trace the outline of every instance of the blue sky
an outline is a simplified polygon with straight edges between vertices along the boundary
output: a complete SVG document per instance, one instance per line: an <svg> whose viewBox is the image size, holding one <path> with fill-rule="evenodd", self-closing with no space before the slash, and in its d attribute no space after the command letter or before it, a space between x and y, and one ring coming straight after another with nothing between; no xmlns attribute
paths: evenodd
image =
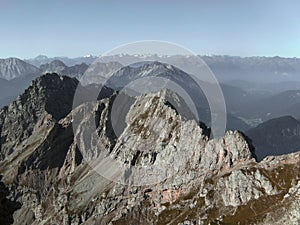
<svg viewBox="0 0 300 225"><path fill-rule="evenodd" d="M203 1L155 0L149 1L143 0L121 1L109 0L105 1L87 0L0 0L0 58L13 57L27 58L42 54L50 56L68 56L73 57L89 54L98 55L116 46L129 42L143 40L163 40L177 43L186 47L199 54L222 54L248 56L257 55L295 57L300 57L300 1L254 0L249 1L243 0L209 0Z"/></svg>

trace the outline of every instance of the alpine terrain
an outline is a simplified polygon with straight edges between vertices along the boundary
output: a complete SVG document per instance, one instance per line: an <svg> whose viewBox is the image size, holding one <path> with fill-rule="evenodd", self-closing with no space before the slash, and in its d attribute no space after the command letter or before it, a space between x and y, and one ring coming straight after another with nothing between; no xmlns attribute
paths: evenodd
<svg viewBox="0 0 300 225"><path fill-rule="evenodd" d="M164 90L132 97L105 87L105 94L99 95L97 101L86 102L85 96L90 96L95 87L80 85L77 79L55 74L46 74L34 81L28 89L14 101L0 111L1 157L0 165L1 181L0 224L7 224L179 224L298 224L300 220L300 152L277 156L270 156L257 163L255 150L249 139L240 131L227 131L223 137L216 139L209 139L210 129L200 122L181 114L177 108L186 105L181 98L169 90ZM120 98L125 99L117 110L120 120L117 124L123 124L117 133L114 127L114 103ZM82 99L72 110L72 101L76 88L80 89ZM113 164L102 164L101 173L93 165L101 165L101 159L109 160L119 166L113 168Z"/></svg>

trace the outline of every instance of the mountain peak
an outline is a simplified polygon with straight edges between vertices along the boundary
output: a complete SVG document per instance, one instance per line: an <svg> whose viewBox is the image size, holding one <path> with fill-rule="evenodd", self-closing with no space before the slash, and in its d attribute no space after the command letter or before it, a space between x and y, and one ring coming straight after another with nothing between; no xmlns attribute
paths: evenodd
<svg viewBox="0 0 300 225"><path fill-rule="evenodd" d="M299 217L299 177L300 153L267 160L261 163L256 162L253 148L244 135L237 131L228 131L225 136L217 139L208 139L206 128L201 127L196 120L186 120L177 112L180 107L186 108L178 97L166 90L141 95L128 101L118 100L120 93L115 93L107 98L88 104L82 104L69 113L66 109L72 102L72 93L78 84L77 79L51 74L46 74L32 82L31 86L12 104L0 111L0 166L1 172L0 191L4 215L14 219L14 224L24 224L24 218L28 224L50 223L55 224L79 224L93 222L97 224L190 224L214 224L222 223L231 224L272 224L272 221L263 222L278 214L282 219L281 224L287 223L285 218L295 218L296 224ZM119 125L119 119L125 123L120 135L116 135L113 123ZM6 210L7 206L11 206L14 202L19 203L13 210ZM124 107L119 103L129 103L131 107ZM97 159L89 161L91 157ZM169 97L175 101L170 102Z"/></svg>
<svg viewBox="0 0 300 225"><path fill-rule="evenodd" d="M167 79L177 80L181 80L184 77L188 77L188 74L187 74L183 71L171 65L163 63L156 61L146 61L144 62L140 62L136 63L120 68L119 70L112 74L112 75L108 81L108 85L110 85L113 87L123 87L130 82L137 79L145 77L164 77Z"/></svg>
<svg viewBox="0 0 300 225"><path fill-rule="evenodd" d="M83 56L83 58L96 58L92 55L90 54L86 54L88 55Z"/></svg>
<svg viewBox="0 0 300 225"><path fill-rule="evenodd" d="M49 58L45 55L39 55L34 58L36 60L46 60Z"/></svg>
<svg viewBox="0 0 300 225"><path fill-rule="evenodd" d="M25 105L33 105L31 106L35 111L34 115L40 113L38 112L46 111L58 120L67 115L71 111L72 107L74 94L76 89L79 82L76 78L72 78L65 76L60 76L54 73L43 75L32 82L30 86L26 89L24 93L17 98L17 100L9 105L8 108L21 106L22 108Z"/></svg>
<svg viewBox="0 0 300 225"><path fill-rule="evenodd" d="M54 59L54 60L48 63L42 65L39 67L46 66L57 66L66 67L66 66L62 61L58 59Z"/></svg>
<svg viewBox="0 0 300 225"><path fill-rule="evenodd" d="M0 78L2 78L8 80L9 80L20 77L37 73L39 73L39 69L36 67L24 61L17 58L8 58L6 59L0 59Z"/></svg>
<svg viewBox="0 0 300 225"><path fill-rule="evenodd" d="M53 63L53 65L66 66L61 60L56 59L54 60L48 64L52 65Z"/></svg>

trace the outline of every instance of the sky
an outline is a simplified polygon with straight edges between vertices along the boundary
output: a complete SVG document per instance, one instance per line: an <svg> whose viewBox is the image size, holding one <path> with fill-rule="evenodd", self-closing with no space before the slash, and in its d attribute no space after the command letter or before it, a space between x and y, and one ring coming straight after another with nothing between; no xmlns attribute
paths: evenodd
<svg viewBox="0 0 300 225"><path fill-rule="evenodd" d="M0 58L12 57L31 58L41 54L51 57L56 56L62 56L75 57L89 54L98 55L120 45L130 42L145 40L162 40L177 43L200 55L207 54L249 56L267 56L300 57L300 0L281 1L277 0L212 0L148 0L106 0L0 0Z"/></svg>

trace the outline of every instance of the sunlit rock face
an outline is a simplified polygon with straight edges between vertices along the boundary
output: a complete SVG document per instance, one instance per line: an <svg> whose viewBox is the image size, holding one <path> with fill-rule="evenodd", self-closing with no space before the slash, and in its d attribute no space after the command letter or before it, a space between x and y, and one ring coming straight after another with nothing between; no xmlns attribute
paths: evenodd
<svg viewBox="0 0 300 225"><path fill-rule="evenodd" d="M237 131L228 131L220 139L209 139L210 131L205 125L194 119L192 113L185 109L185 102L177 95L167 90L131 97L113 91L97 101L83 103L72 109L72 100L78 80L52 74L48 74L38 79L14 102L0 111L1 154L0 171L2 176L0 185L1 211L2 224L167 224L287 224L297 224L299 220L299 201L300 153L271 157L257 163L254 148L245 135ZM91 90L81 86L83 95L88 95ZM121 95L123 104L114 105Z"/></svg>

